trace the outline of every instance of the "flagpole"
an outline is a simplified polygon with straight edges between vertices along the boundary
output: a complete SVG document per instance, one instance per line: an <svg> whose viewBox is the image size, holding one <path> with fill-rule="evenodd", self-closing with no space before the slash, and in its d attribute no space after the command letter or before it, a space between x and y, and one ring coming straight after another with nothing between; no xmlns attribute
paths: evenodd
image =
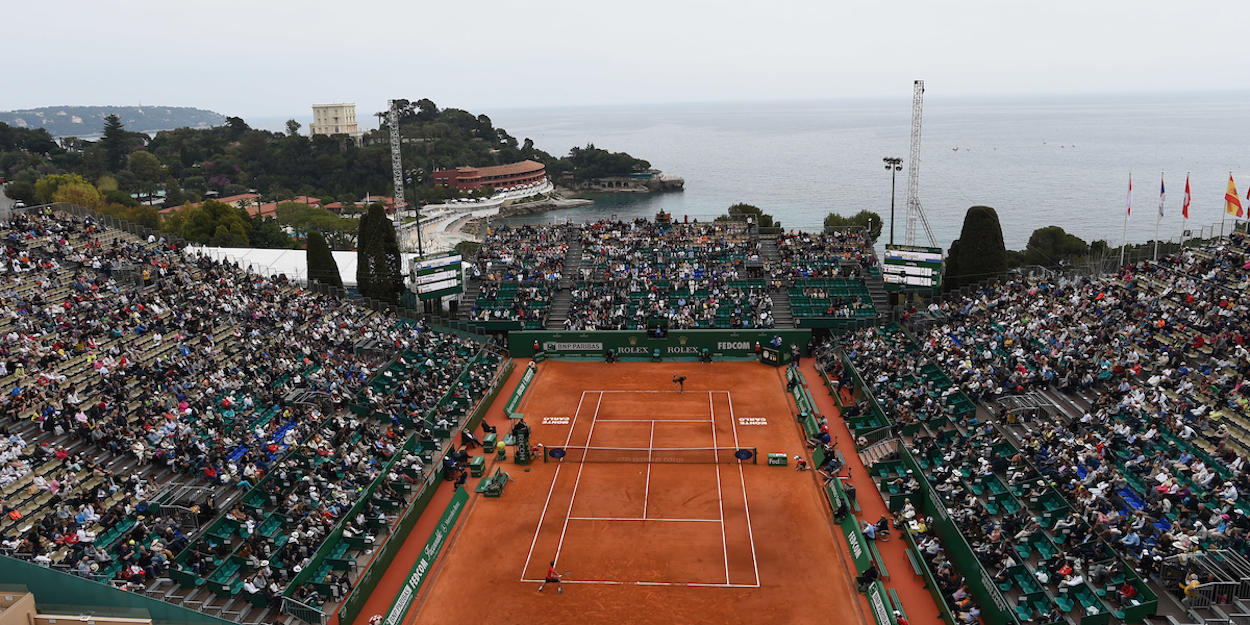
<svg viewBox="0 0 1250 625"><path fill-rule="evenodd" d="M1127 224L1131 210L1131 190L1131 173L1130 171L1129 182L1129 193L1128 206L1126 210L1123 229L1121 251L1119 263L1119 269L1122 269L1124 264L1124 258L1127 245Z"/></svg>
<svg viewBox="0 0 1250 625"><path fill-rule="evenodd" d="M1158 258L1159 238L1159 232L1161 220L1163 216L1163 206L1164 200L1163 183L1162 183L1164 172L1161 171L1161 187L1160 208L1156 222L1156 231L1154 245L1154 262L1157 262Z"/></svg>
<svg viewBox="0 0 1250 625"><path fill-rule="evenodd" d="M1223 210L1221 225L1221 229L1220 238L1224 238L1224 231L1226 219L1228 212L1228 206L1226 201L1224 212ZM1232 174L1230 170L1230 181L1232 178Z"/></svg>
<svg viewBox="0 0 1250 625"><path fill-rule="evenodd" d="M1189 194L1189 178L1191 172L1187 171L1186 186L1186 194L1182 200L1186 204L1183 208L1183 217L1181 239L1181 247L1183 248L1185 241L1185 237L1187 229L1188 210Z"/></svg>

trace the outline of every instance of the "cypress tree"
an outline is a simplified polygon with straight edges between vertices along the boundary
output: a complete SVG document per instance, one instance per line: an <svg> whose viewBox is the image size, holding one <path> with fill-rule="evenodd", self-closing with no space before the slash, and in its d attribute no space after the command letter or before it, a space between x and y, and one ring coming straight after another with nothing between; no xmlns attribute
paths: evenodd
<svg viewBox="0 0 1250 625"><path fill-rule="evenodd" d="M402 265L399 246L393 224L387 215L382 205L375 202L361 219L358 232L358 247L357 280L359 293L363 296L398 304L400 291L403 287Z"/></svg>
<svg viewBox="0 0 1250 625"><path fill-rule="evenodd" d="M949 291L1005 273L1007 269L1007 256L1000 221L994 208L983 206L973 206L967 211L959 239L952 242L947 259L945 284L945 290Z"/></svg>
<svg viewBox="0 0 1250 625"><path fill-rule="evenodd" d="M307 255L308 277L319 282L342 288L342 282L338 266L328 245L323 235L317 231L310 231L307 238Z"/></svg>
<svg viewBox="0 0 1250 625"><path fill-rule="evenodd" d="M119 117L115 114L110 114L104 118L103 135L100 142L105 151L106 168L111 172L117 172L124 168L128 156L127 133Z"/></svg>

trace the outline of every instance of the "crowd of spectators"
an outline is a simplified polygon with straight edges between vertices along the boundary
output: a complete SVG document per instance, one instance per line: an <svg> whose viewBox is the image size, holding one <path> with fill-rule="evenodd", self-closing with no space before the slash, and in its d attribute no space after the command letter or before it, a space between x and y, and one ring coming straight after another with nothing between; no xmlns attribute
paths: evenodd
<svg viewBox="0 0 1250 625"><path fill-rule="evenodd" d="M1139 262L1105 278L1021 277L986 286L929 307L932 322L916 327L916 344L903 333L870 328L848 335L842 347L875 398L896 424L942 425L917 431L908 444L911 455L933 463L927 480L943 497L986 568L1004 588L1050 587L1057 602L1015 608L1041 622L1073 609L1072 596L1087 610L1098 610L1087 584L1114 610L1132 604L1138 590L1124 578L1122 561L1146 577L1171 566L1183 570L1188 556L1216 548L1246 552L1247 519L1245 457L1247 389L1244 385L1250 354L1244 347L1250 280L1246 237L1235 235L1150 262ZM1064 392L1077 413L1042 424L1008 418L1008 397L1033 391ZM997 414L996 424L945 420L944 398L967 394ZM1036 518L1005 503L1048 500L1049 514ZM1015 495L984 498L979 489L994 481ZM1188 597L1203 580L1182 575L1188 585L1166 589ZM934 385L933 365L950 375L951 386ZM837 362L827 355L825 363L836 372Z"/></svg>
<svg viewBox="0 0 1250 625"><path fill-rule="evenodd" d="M165 572L189 541L169 518L145 510L172 473L217 489L251 489L271 473L302 472L301 481L265 480L282 506L294 549L274 550L273 542L256 539L262 508L241 506L230 512L243 530L234 542L219 542L190 556L190 570L221 562L203 556L214 548L268 562L268 573L247 581L263 594L279 588L335 524L362 521L342 517L404 443L410 423L427 437L436 417L456 419L459 415L438 412L441 398L480 399L498 367L498 359L473 361L482 344L436 331L338 299L307 292L282 278L245 273L232 265L187 254L164 241L144 240L62 213L17 214L2 227L0 275L0 389L0 535L7 552L98 578L142 584ZM348 402L374 404L380 416L358 416L346 411ZM397 466L409 472L423 468L419 455L408 453ZM367 386L374 378L407 373L393 385ZM315 400L293 404L286 398L298 390ZM384 485L389 490L404 479L398 474ZM399 355L399 369L381 369ZM376 348L356 350L362 341Z"/></svg>
<svg viewBox="0 0 1250 625"><path fill-rule="evenodd" d="M815 233L791 232L778 237L777 246L781 262L777 265L769 265L766 269L771 278L783 285L790 285L803 278L832 277L860 277L859 272L851 265L857 265L865 270L876 266L877 258L864 229L854 228Z"/></svg>
<svg viewBox="0 0 1250 625"><path fill-rule="evenodd" d="M479 291L473 306L468 312L469 319L483 322L506 321L521 322L523 329L536 329L544 327L554 292L563 274L567 251L567 232L558 226L523 225L514 227L502 226L494 230L483 239L472 268L472 278L479 283Z"/></svg>
<svg viewBox="0 0 1250 625"><path fill-rule="evenodd" d="M572 292L570 311L565 323L566 329L646 329L648 320L662 320L671 328L772 328L772 301L761 280L748 281L747 263L760 261L761 243L749 234L745 224L726 222L684 223L656 223L641 219L630 222L602 221L581 226L582 254L592 262L586 277L599 277L602 282L582 282Z"/></svg>

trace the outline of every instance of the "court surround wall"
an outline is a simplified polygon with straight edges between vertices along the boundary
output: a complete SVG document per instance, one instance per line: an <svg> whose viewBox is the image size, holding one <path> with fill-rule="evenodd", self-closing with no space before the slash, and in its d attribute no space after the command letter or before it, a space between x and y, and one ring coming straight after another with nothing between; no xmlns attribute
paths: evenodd
<svg viewBox="0 0 1250 625"><path fill-rule="evenodd" d="M797 344L804 354L811 339L811 330L772 329L768 330L671 330L666 338L648 338L646 331L518 331L508 333L508 346L511 357L531 358L535 355L534 342L538 341L540 349L548 358L575 357L603 358L608 349L614 349L620 359L650 359L657 348L664 360L679 358L697 359L705 348L715 358L755 358L755 345L765 346L776 336L782 339L781 352L788 356L791 345Z"/></svg>

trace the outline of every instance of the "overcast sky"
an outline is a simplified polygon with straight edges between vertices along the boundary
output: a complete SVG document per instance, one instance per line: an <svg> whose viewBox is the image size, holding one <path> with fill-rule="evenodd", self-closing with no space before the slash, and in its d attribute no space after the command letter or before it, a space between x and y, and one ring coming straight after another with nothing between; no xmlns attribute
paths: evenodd
<svg viewBox="0 0 1250 625"><path fill-rule="evenodd" d="M64 0L55 3L11 2L4 7L3 41L9 60L0 76L0 111L52 105L188 105L242 117L310 116L311 103L356 102L362 124L390 98L432 98L436 103L481 112L505 108L575 105L910 96L912 79L923 78L930 94L957 96L1247 90L1247 37L1250 33L1250 1L975 0L971 1L637 0L629 3L580 0L482 0L455 2L217 0L206 2Z"/></svg>

